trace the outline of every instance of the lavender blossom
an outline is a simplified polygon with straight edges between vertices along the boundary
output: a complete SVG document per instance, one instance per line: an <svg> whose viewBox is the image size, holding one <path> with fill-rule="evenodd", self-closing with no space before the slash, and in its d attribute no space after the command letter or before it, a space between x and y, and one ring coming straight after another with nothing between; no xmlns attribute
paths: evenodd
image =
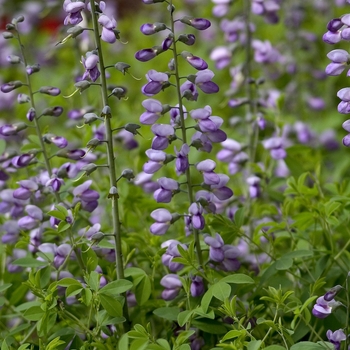
<svg viewBox="0 0 350 350"><path fill-rule="evenodd" d="M106 42L111 44L115 42L117 38L116 31L115 31L117 24L116 20L113 17L111 18L103 14L101 16L100 14L98 21L101 25L102 26L101 39Z"/></svg>
<svg viewBox="0 0 350 350"><path fill-rule="evenodd" d="M315 317L320 318L325 318L329 316L332 312L333 307L337 304L336 303L334 300L334 299L327 301L323 298L325 297L323 295L316 300L316 304L313 306L312 313Z"/></svg>
<svg viewBox="0 0 350 350"><path fill-rule="evenodd" d="M204 285L203 278L199 276L194 276L192 279L190 287L190 292L193 297L197 297L201 296L204 292L205 290Z"/></svg>
<svg viewBox="0 0 350 350"><path fill-rule="evenodd" d="M152 69L146 74L146 78L147 78L149 82L145 85L142 88L142 93L148 96L152 96L158 93L165 88L169 86L169 82L168 81L169 77L166 73L158 72L157 71Z"/></svg>
<svg viewBox="0 0 350 350"><path fill-rule="evenodd" d="M216 234L215 238L209 235L204 235L204 241L209 247L209 256L210 260L217 262L221 262L223 261L225 257L223 248L224 244L224 242L220 234L216 233Z"/></svg>
<svg viewBox="0 0 350 350"><path fill-rule="evenodd" d="M350 88L344 88L340 90L339 90L337 94L338 97L342 100L338 105L338 112L344 114L349 114L350 112Z"/></svg>
<svg viewBox="0 0 350 350"><path fill-rule="evenodd" d="M346 336L343 330L341 329L340 329L333 332L330 330L327 331L326 335L328 339L334 346L335 350L340 350L341 348L341 342L346 340Z"/></svg>
<svg viewBox="0 0 350 350"><path fill-rule="evenodd" d="M159 203L169 203L171 200L173 195L178 192L179 188L179 186L178 182L172 179L164 177L162 177L158 179L158 183L161 187L155 191L154 194L154 199Z"/></svg>
<svg viewBox="0 0 350 350"><path fill-rule="evenodd" d="M81 1L79 1L65 0L63 4L63 8L66 13L68 13L64 21L64 25L73 24L71 25L76 25L82 21L83 19L81 13L81 12L85 7L85 2Z"/></svg>
<svg viewBox="0 0 350 350"><path fill-rule="evenodd" d="M25 210L28 215L22 218L18 221L18 225L21 229L26 230L30 230L36 227L40 224L43 219L43 214L42 210L38 207L34 205L26 205Z"/></svg>
<svg viewBox="0 0 350 350"><path fill-rule="evenodd" d="M167 274L169 275L165 275L161 280L160 283L165 289L162 293L162 298L167 301L172 300L178 295L180 290L182 287L182 283L178 276L175 274Z"/></svg>
<svg viewBox="0 0 350 350"><path fill-rule="evenodd" d="M164 124L153 124L151 128L152 131L155 135L154 139L153 137L151 148L157 150L163 150L167 148L169 144L169 141L173 140L175 136L175 132L174 128L170 125Z"/></svg>
<svg viewBox="0 0 350 350"><path fill-rule="evenodd" d="M329 64L328 65L325 70L326 74L332 76L337 76L341 74L345 69L347 64L348 65L349 65L350 59L350 55L347 51L340 49L335 49L337 50L333 50L327 54L327 57L333 62ZM346 74L349 75L349 72Z"/></svg>
<svg viewBox="0 0 350 350"><path fill-rule="evenodd" d="M156 222L152 224L150 228L150 232L155 235L164 235L167 231L171 224L171 222L173 218L172 214L167 210L162 208L154 210L150 215Z"/></svg>
<svg viewBox="0 0 350 350"><path fill-rule="evenodd" d="M86 54L86 58L82 57L82 62L84 66L85 70L85 71L81 79L84 80L89 79L94 82L97 80L100 75L100 72L97 65L99 61L99 57L95 53L89 52Z"/></svg>
<svg viewBox="0 0 350 350"><path fill-rule="evenodd" d="M179 244L183 249L187 250L188 249L186 245L179 242L179 241L171 239L162 243L161 248L167 248L166 252L162 255L162 263L166 266L168 267L171 272L176 272L181 270L184 266L183 264L176 262L172 262L173 258L181 256L177 247L178 247Z"/></svg>
<svg viewBox="0 0 350 350"><path fill-rule="evenodd" d="M189 208L188 210L191 215L191 223L194 229L201 230L205 227L205 220L202 214L203 212L203 208L201 204L197 203L192 203Z"/></svg>

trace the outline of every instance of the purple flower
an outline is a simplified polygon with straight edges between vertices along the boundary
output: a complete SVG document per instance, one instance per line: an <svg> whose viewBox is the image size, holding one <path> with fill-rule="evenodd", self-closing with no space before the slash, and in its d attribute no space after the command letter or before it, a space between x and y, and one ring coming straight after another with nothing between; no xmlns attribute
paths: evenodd
<svg viewBox="0 0 350 350"><path fill-rule="evenodd" d="M163 150L167 148L169 144L169 140L171 140L175 133L175 132L174 128L170 125L166 124L153 124L151 128L152 131L155 135L154 139L153 137L151 148L157 150Z"/></svg>
<svg viewBox="0 0 350 350"><path fill-rule="evenodd" d="M116 36L115 29L117 24L116 20L112 17L111 19L107 16L103 14L101 16L100 14L98 21L102 26L101 39L106 42L111 43L111 44L115 42L117 38Z"/></svg>
<svg viewBox="0 0 350 350"><path fill-rule="evenodd" d="M152 174L159 170L161 168L165 161L167 156L165 152L158 150L157 150L150 149L145 152L149 159L150 160L146 162L143 167L143 171L148 174Z"/></svg>
<svg viewBox="0 0 350 350"><path fill-rule="evenodd" d="M163 23L155 22L157 23L148 23L144 24L140 27L140 31L145 35L151 35L164 30L166 29L166 25Z"/></svg>
<svg viewBox="0 0 350 350"><path fill-rule="evenodd" d="M211 159L207 159L205 160L200 162L196 164L196 169L201 172L202 172L204 180L204 183L208 185L215 185L219 183L220 179L218 175L213 171L216 167L216 163L212 160Z"/></svg>
<svg viewBox="0 0 350 350"><path fill-rule="evenodd" d="M140 117L140 122L143 124L149 125L154 124L161 116L162 111L163 113L163 105L158 100L152 99L147 99L142 102L142 106L147 110Z"/></svg>
<svg viewBox="0 0 350 350"><path fill-rule="evenodd" d="M24 167L30 164L30 163L35 157L35 155L34 154L30 154L26 153L19 156L15 156L11 161L12 165L16 168L19 168Z"/></svg>
<svg viewBox="0 0 350 350"><path fill-rule="evenodd" d="M63 8L66 13L68 13L64 21L64 25L73 24L71 25L76 25L82 21L83 19L81 13L81 11L85 8L85 4L83 1L79 1L65 0L63 4Z"/></svg>
<svg viewBox="0 0 350 350"><path fill-rule="evenodd" d="M327 54L327 56L332 62L326 67L325 71L327 75L334 76L340 75L343 72L350 61L350 55L347 51L340 49L335 49L337 50L333 50Z"/></svg>
<svg viewBox="0 0 350 350"><path fill-rule="evenodd" d="M197 203L192 203L189 208L188 210L191 215L191 223L194 229L201 230L204 228L205 224L205 220L202 214L203 212L203 208L201 204Z"/></svg>
<svg viewBox="0 0 350 350"><path fill-rule="evenodd" d="M210 59L214 61L217 69L222 69L229 65L232 57L232 52L227 47L223 46L218 46L220 47L217 47L212 51L210 55Z"/></svg>
<svg viewBox="0 0 350 350"><path fill-rule="evenodd" d="M51 187L54 192L59 192L59 191L61 187L64 183L63 179L57 177L57 175L52 175L51 179L48 180L45 185L47 187Z"/></svg>
<svg viewBox="0 0 350 350"><path fill-rule="evenodd" d="M285 158L287 154L283 146L283 141L281 137L272 137L262 142L264 143L263 144L264 148L270 151L271 157L277 160Z"/></svg>
<svg viewBox="0 0 350 350"><path fill-rule="evenodd" d="M177 160L176 158L175 166L177 175L184 174L189 167L188 154L190 150L189 146L187 144L183 144L180 150L181 151L177 151L176 145L175 148L174 147Z"/></svg>
<svg viewBox="0 0 350 350"><path fill-rule="evenodd" d="M324 300L327 302L331 301L343 288L341 285L336 285L336 286L330 289L324 296Z"/></svg>
<svg viewBox="0 0 350 350"><path fill-rule="evenodd" d="M177 296L179 292L182 287L182 283L179 277L175 274L167 274L169 275L165 275L161 280L160 283L165 289L162 293L162 298L165 300L172 300Z"/></svg>
<svg viewBox="0 0 350 350"><path fill-rule="evenodd" d="M187 250L187 246L185 244L181 244L179 241L171 239L171 240L166 241L161 244L161 248L167 248L166 252L162 255L162 263L169 268L170 271L175 272L180 271L183 267L184 265L180 263L172 261L174 257L179 257L181 256L178 249L179 244L183 249Z"/></svg>
<svg viewBox="0 0 350 350"><path fill-rule="evenodd" d="M339 90L337 94L338 97L342 100L338 105L338 112L344 114L349 114L350 112L350 88L344 88L340 90Z"/></svg>
<svg viewBox="0 0 350 350"><path fill-rule="evenodd" d="M217 262L221 262L223 261L225 257L223 248L224 244L224 242L220 234L216 233L216 234L215 238L209 235L204 235L204 242L210 247L209 250L209 256L210 260Z"/></svg>
<svg viewBox="0 0 350 350"><path fill-rule="evenodd" d="M204 93L210 94L215 93L219 91L219 87L213 82L210 80L214 77L214 73L211 70L207 69L202 71L197 72L196 77L194 82L196 86L200 88Z"/></svg>
<svg viewBox="0 0 350 350"><path fill-rule="evenodd" d="M154 194L154 199L159 203L168 203L171 201L173 194L178 192L179 186L178 182L172 179L164 177L158 179L158 183L161 187L155 191Z"/></svg>
<svg viewBox="0 0 350 350"><path fill-rule="evenodd" d="M203 278L199 276L194 276L192 279L190 287L190 292L193 297L197 297L201 296L204 292L205 290L204 285Z"/></svg>
<svg viewBox="0 0 350 350"><path fill-rule="evenodd" d="M83 56L82 58L82 62L84 66L85 70L84 75L83 73L82 80L84 80L89 79L94 82L97 80L100 75L100 71L98 69L98 65L99 59L98 55L94 54L95 53L88 52L86 56L86 60Z"/></svg>
<svg viewBox="0 0 350 350"><path fill-rule="evenodd" d="M271 43L267 40L263 41L257 40L253 40L252 46L255 51L254 52L254 58L257 63L266 63L264 64L274 63L278 61L280 57L279 53L276 49L272 47Z"/></svg>
<svg viewBox="0 0 350 350"><path fill-rule="evenodd" d="M177 104L175 107L171 108L169 113L170 115L170 124L174 127L176 127L181 126L182 122L181 121L181 117L179 105ZM182 106L183 115L184 119L187 119L187 111L185 106Z"/></svg>
<svg viewBox="0 0 350 350"><path fill-rule="evenodd" d="M315 317L320 318L325 318L331 314L332 313L332 309L335 303L334 299L327 301L324 298L324 296L322 296L318 298L315 305L313 306L312 313Z"/></svg>
<svg viewBox="0 0 350 350"><path fill-rule="evenodd" d="M181 22L191 26L198 30L205 30L211 26L211 22L209 20L202 18L194 18L186 16L180 19Z"/></svg>
<svg viewBox="0 0 350 350"><path fill-rule="evenodd" d="M340 329L333 332L330 330L327 331L326 335L328 339L334 346L335 350L340 350L341 346L341 341L345 341L346 340L346 336L343 330L341 329Z"/></svg>
<svg viewBox="0 0 350 350"><path fill-rule="evenodd" d="M171 213L168 210L161 208L155 210L150 214L151 216L156 222L152 224L150 228L150 232L155 235L164 235L167 231L171 224L171 222L173 218Z"/></svg>
<svg viewBox="0 0 350 350"><path fill-rule="evenodd" d="M229 187L225 186L229 180L229 176L225 174L218 174L219 178L219 182L220 183L211 185L210 188L212 192L217 199L222 201L228 199L233 196L233 192Z"/></svg>
<svg viewBox="0 0 350 350"><path fill-rule="evenodd" d="M37 191L38 189L39 188L37 183L31 180L22 180L18 182L17 182L21 187L13 191L13 197L17 199L25 200L30 198L33 192Z"/></svg>
<svg viewBox="0 0 350 350"><path fill-rule="evenodd" d="M261 191L260 187L260 183L261 179L259 177L255 176L251 176L247 178L246 181L249 186L249 192L250 198L256 198L260 197Z"/></svg>
<svg viewBox="0 0 350 350"><path fill-rule="evenodd" d="M98 200L100 196L99 193L89 188L92 184L92 180L89 180L78 186L73 190L73 194L75 197L75 202L81 200L82 206L83 209L89 212L92 212L98 205Z"/></svg>
<svg viewBox="0 0 350 350"><path fill-rule="evenodd" d="M145 85L142 88L142 93L148 96L150 96L154 95L158 93L163 89L168 86L169 82L168 81L169 77L166 73L158 72L157 71L152 69L146 75L147 78L149 82Z"/></svg>
<svg viewBox="0 0 350 350"><path fill-rule="evenodd" d="M25 207L25 211L26 211L28 215L22 218L18 221L18 225L21 229L26 230L30 230L38 226L43 219L43 213L41 209L34 205L28 205Z"/></svg>
<svg viewBox="0 0 350 350"><path fill-rule="evenodd" d="M146 62L156 57L160 52L158 47L152 47L154 48L149 48L140 50L135 53L135 57L138 61L145 62Z"/></svg>
<svg viewBox="0 0 350 350"><path fill-rule="evenodd" d="M181 53L182 57L187 60L188 63L193 67L198 70L204 70L208 68L208 64L201 58L196 56L194 56L190 53L186 51L185 51Z"/></svg>
<svg viewBox="0 0 350 350"><path fill-rule="evenodd" d="M71 252L72 250L70 245L68 244L60 244L62 245L58 246L55 252L54 260L53 263L56 269L58 269L64 262L67 257Z"/></svg>

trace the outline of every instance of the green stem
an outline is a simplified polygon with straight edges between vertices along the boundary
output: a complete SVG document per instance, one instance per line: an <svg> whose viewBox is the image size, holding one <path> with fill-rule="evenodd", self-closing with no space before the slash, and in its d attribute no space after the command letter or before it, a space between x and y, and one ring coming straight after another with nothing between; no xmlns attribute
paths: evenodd
<svg viewBox="0 0 350 350"><path fill-rule="evenodd" d="M178 65L178 57L176 43L175 41L173 44L173 56L175 69L175 73L176 87L179 106L179 111L180 115L181 125L182 140L183 144L187 143L187 138L185 120L183 109L182 97L180 87L180 77ZM197 259L200 266L203 266L203 259L200 244L199 230L193 229L195 243ZM191 178L190 167L188 167L185 173L187 182L188 194L188 198L191 205L194 201ZM174 11L170 10L171 18L171 31L175 37L175 30L173 12ZM172 0L171 0L168 7L172 8Z"/></svg>
<svg viewBox="0 0 350 350"><path fill-rule="evenodd" d="M46 149L43 139L38 119L40 118L36 115L34 119L34 123L37 135L39 139L40 146L44 159L46 170L47 170L50 177L52 176L52 170L48 155ZM30 104L32 108L36 111L34 99L34 95L32 87L30 75L26 72L26 79L30 100ZM16 26L17 35L17 39L19 44L24 65L26 67L27 67L27 63L26 56L24 50L24 46L23 46L21 41L20 34ZM54 194L58 203L60 202L60 197L58 193L54 191Z"/></svg>
<svg viewBox="0 0 350 350"><path fill-rule="evenodd" d="M115 246L116 264L116 269L117 279L124 279L124 272L121 239L121 227L119 215L118 195L111 195L112 205L112 210L113 232ZM98 52L101 75L100 77L101 81L102 101L104 107L108 106L108 94L106 78L106 74L103 55L99 33L99 29L94 0L90 0L92 18L94 31L95 43ZM110 186L117 189L114 151L112 129L110 118L112 117L107 115L104 122L105 126L108 164L110 181ZM128 324L129 316L128 308L125 294L124 293L125 299L124 308L123 312L127 322L124 323L124 327L129 328Z"/></svg>

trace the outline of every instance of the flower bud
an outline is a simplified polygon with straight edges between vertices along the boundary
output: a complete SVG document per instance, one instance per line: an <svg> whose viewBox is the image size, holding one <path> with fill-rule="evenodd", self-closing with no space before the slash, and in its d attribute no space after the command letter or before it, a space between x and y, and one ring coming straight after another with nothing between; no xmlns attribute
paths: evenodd
<svg viewBox="0 0 350 350"><path fill-rule="evenodd" d="M75 26L70 28L67 30L67 32L72 38L76 38L79 35L84 32L85 29L79 26Z"/></svg>
<svg viewBox="0 0 350 350"><path fill-rule="evenodd" d="M96 243L99 243L105 236L102 232L98 232L94 234L93 234L90 239L92 239L90 240Z"/></svg>
<svg viewBox="0 0 350 350"><path fill-rule="evenodd" d="M97 169L97 166L95 164L91 163L88 164L81 168L81 170L85 172L85 175L89 176L89 175Z"/></svg>
<svg viewBox="0 0 350 350"><path fill-rule="evenodd" d="M124 128L125 130L130 132L135 135L138 134L137 128L138 130L140 127L140 125L131 123L129 123L124 126Z"/></svg>
<svg viewBox="0 0 350 350"><path fill-rule="evenodd" d="M131 66L128 64L123 62L119 62L115 64L114 67L125 75L125 74L127 71Z"/></svg>
<svg viewBox="0 0 350 350"><path fill-rule="evenodd" d="M63 108L59 106L54 106L56 107L52 107L46 108L44 109L41 115L50 116L59 117L63 112Z"/></svg>
<svg viewBox="0 0 350 350"><path fill-rule="evenodd" d="M22 104L30 102L30 97L28 95L24 94L18 94L17 99L18 103L21 104Z"/></svg>
<svg viewBox="0 0 350 350"><path fill-rule="evenodd" d="M15 29L15 25L11 23L8 24L7 23L5 29L10 31L14 29Z"/></svg>
<svg viewBox="0 0 350 350"><path fill-rule="evenodd" d="M344 288L340 285L336 285L327 292L324 296L324 300L328 302L329 302Z"/></svg>
<svg viewBox="0 0 350 350"><path fill-rule="evenodd" d="M104 118L106 117L111 118L112 114L110 107L107 105L105 106L104 106L101 113L101 117Z"/></svg>
<svg viewBox="0 0 350 350"><path fill-rule="evenodd" d="M90 82L86 80L83 80L74 84L75 87L80 90L80 94L81 93L85 90L89 88L91 85L91 83Z"/></svg>
<svg viewBox="0 0 350 350"><path fill-rule="evenodd" d="M151 35L164 30L167 28L165 24L157 22L153 24L151 23L149 23L143 24L140 29L143 34L146 35Z"/></svg>
<svg viewBox="0 0 350 350"><path fill-rule="evenodd" d="M21 63L21 58L19 56L15 55L10 55L7 57L7 61L11 63L12 64L16 64Z"/></svg>
<svg viewBox="0 0 350 350"><path fill-rule="evenodd" d="M122 172L121 177L123 177L129 180L134 179L132 178L136 178L135 177L134 173L132 169L124 169Z"/></svg>
<svg viewBox="0 0 350 350"><path fill-rule="evenodd" d="M185 16L179 20L183 23L191 26L198 30L204 30L210 27L211 25L210 21L203 18L195 18L187 16Z"/></svg>
<svg viewBox="0 0 350 350"><path fill-rule="evenodd" d="M86 113L86 115L85 113L83 117L84 119L84 123L89 125L97 120L101 120L100 116L99 118L95 113Z"/></svg>
<svg viewBox="0 0 350 350"><path fill-rule="evenodd" d="M21 15L17 17L12 19L12 24L15 24L20 23L24 21L24 17L25 16Z"/></svg>
<svg viewBox="0 0 350 350"><path fill-rule="evenodd" d="M3 34L2 34L4 39L6 40L11 39L14 37L12 33L8 32L3 32Z"/></svg>
<svg viewBox="0 0 350 350"><path fill-rule="evenodd" d="M23 84L21 81L12 81L7 83L6 83L1 86L1 90L3 93L7 93L13 91L13 90L18 88L24 85Z"/></svg>
<svg viewBox="0 0 350 350"><path fill-rule="evenodd" d="M0 134L4 136L8 136L15 135L19 132L27 128L27 125L24 123L16 123L14 124L6 124L0 127Z"/></svg>
<svg viewBox="0 0 350 350"><path fill-rule="evenodd" d="M178 41L183 42L185 44L190 46L194 44L195 42L195 36L192 34L182 34L178 37Z"/></svg>
<svg viewBox="0 0 350 350"><path fill-rule="evenodd" d="M28 65L26 68L26 71L28 75L31 75L32 74L40 71L40 65L38 64L34 64L36 65L30 65L32 66Z"/></svg>
<svg viewBox="0 0 350 350"><path fill-rule="evenodd" d="M48 86L44 86L39 89L40 94L41 93L46 94L52 96L56 96L60 94L60 92L61 92L59 88Z"/></svg>
<svg viewBox="0 0 350 350"><path fill-rule="evenodd" d="M108 196L108 198L119 198L119 196L117 188L114 186L113 185L110 189Z"/></svg>
<svg viewBox="0 0 350 350"><path fill-rule="evenodd" d="M36 116L36 112L35 109L31 107L28 111L26 115L26 116L29 121L33 121Z"/></svg>
<svg viewBox="0 0 350 350"><path fill-rule="evenodd" d="M117 97L119 99L124 98L126 94L126 90L124 88L120 87L117 87L112 90L111 95L113 95Z"/></svg>

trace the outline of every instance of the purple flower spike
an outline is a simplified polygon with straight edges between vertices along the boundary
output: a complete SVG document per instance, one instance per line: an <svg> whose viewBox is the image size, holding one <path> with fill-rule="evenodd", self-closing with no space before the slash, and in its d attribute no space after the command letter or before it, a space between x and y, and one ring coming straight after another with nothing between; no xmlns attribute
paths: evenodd
<svg viewBox="0 0 350 350"><path fill-rule="evenodd" d="M154 192L154 199L159 203L169 203L171 200L173 195L179 188L179 186L178 182L172 179L164 177L158 179L158 183L161 187Z"/></svg>
<svg viewBox="0 0 350 350"><path fill-rule="evenodd" d="M152 144L152 149L159 150L163 150L167 148L169 144L169 139L170 139L174 136L175 132L174 128L170 125L164 124L153 124L151 128L152 132L156 135L153 139Z"/></svg>
<svg viewBox="0 0 350 350"><path fill-rule="evenodd" d="M154 210L150 215L156 222L152 224L150 228L150 232L155 235L163 235L166 233L170 226L172 218L172 214L167 210L162 208Z"/></svg>
<svg viewBox="0 0 350 350"><path fill-rule="evenodd" d="M343 330L341 329L340 329L333 332L330 330L327 331L326 335L328 339L334 346L335 350L340 350L341 348L341 342L346 340L346 336Z"/></svg>
<svg viewBox="0 0 350 350"><path fill-rule="evenodd" d="M158 72L155 70L150 70L146 75L147 78L149 82L145 85L142 88L142 93L143 93L148 96L152 96L158 93L164 88L168 85L168 81L169 77L166 73Z"/></svg>
<svg viewBox="0 0 350 350"><path fill-rule="evenodd" d="M327 54L327 56L332 62L326 67L325 71L327 75L334 76L340 75L345 69L346 68L345 66L349 64L350 58L350 56L348 52L344 50L340 49L335 49L337 50L333 50Z"/></svg>

